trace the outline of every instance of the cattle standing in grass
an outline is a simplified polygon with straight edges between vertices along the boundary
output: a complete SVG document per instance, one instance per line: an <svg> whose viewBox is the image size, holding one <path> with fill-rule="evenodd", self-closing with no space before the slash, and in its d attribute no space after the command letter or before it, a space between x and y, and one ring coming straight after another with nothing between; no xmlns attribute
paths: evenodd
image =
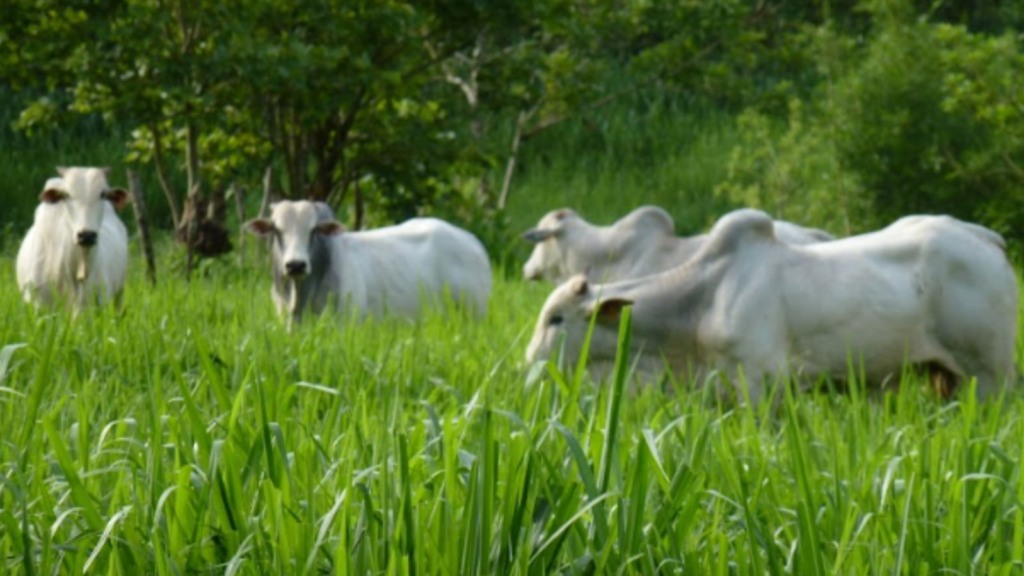
<svg viewBox="0 0 1024 576"><path fill-rule="evenodd" d="M529 362L551 357L561 339L571 362L578 356L591 315L596 315L589 358L606 366L614 360L621 307L632 304L633 347L645 369L666 361L676 374L700 379L714 372L737 384L744 377L753 403L761 400L765 378L795 376L814 379L824 376L843 381L851 372L878 386L898 377L905 364L919 366L948 388L976 376L979 395L989 395L1013 379L1018 299L1015 274L1005 255L1003 239L990 229L943 216L909 216L877 232L814 245L792 246L776 241L770 217L757 210L739 210L723 216L711 231L706 245L686 264L654 276L601 285L577 276L555 289L544 306L526 355Z"/></svg>
<svg viewBox="0 0 1024 576"><path fill-rule="evenodd" d="M62 297L69 299L77 313L88 301L95 300L101 303L110 300L119 303L127 268L128 246L127 231L114 210L125 205L128 196L124 190L110 188L107 181L107 169L87 167L57 168L62 177L49 179L40 196L41 204L37 207L33 223L19 249L16 266L19 289L27 302L47 306Z"/></svg>
<svg viewBox="0 0 1024 576"><path fill-rule="evenodd" d="M492 281L489 259L481 243L470 233L438 219L416 218L399 225L366 231L346 232L325 203L302 201L283 201L273 204L271 218L251 220L246 225L248 230L260 236L272 238L273 298L279 313L290 325L308 312L318 314L331 304L340 309L349 306L363 316L392 315L414 319L423 313L425 299L437 305L446 294L479 315L485 314Z"/></svg>
<svg viewBox="0 0 1024 576"><path fill-rule="evenodd" d="M675 225L671 216L663 209L653 206L644 206L634 210L610 226L594 226L568 208L547 213L534 228L524 233L523 238L536 245L524 268L524 276L529 280L546 279L558 285L577 273L598 281L609 282L651 275L679 265L695 254L706 241L707 235L681 237L675 236ZM800 245L832 240L832 236L821 230L807 228L783 221L774 221L776 237L789 244Z"/></svg>

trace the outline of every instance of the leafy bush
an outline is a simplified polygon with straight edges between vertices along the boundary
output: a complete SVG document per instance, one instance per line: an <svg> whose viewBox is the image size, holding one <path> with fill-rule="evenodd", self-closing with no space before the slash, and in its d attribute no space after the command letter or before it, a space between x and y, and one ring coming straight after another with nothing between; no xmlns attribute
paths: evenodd
<svg viewBox="0 0 1024 576"><path fill-rule="evenodd" d="M905 15L877 14L882 22L862 46L834 41L827 32L820 34L821 41L842 51L821 50L819 68L826 71L810 99L794 98L781 129L765 113L752 109L738 119L743 137L731 156L729 177L716 190L732 202L761 206L781 217L805 221L840 232L856 232L881 226L906 213L947 213L990 226L1018 240L1024 223L1020 188L1024 175L1017 162L1024 142L1024 109L1012 83L1024 70L1024 59L1014 36L991 37L943 24L931 24Z"/></svg>
<svg viewBox="0 0 1024 576"><path fill-rule="evenodd" d="M740 142L733 150L729 160L728 179L714 189L716 194L740 205L762 208L777 218L819 226L838 234L849 234L862 230L865 222L871 220L872 207L865 195L859 178L855 172L844 169L829 126L814 123L801 100L794 98L790 103L788 122L782 127L768 115L751 110L741 115L738 120Z"/></svg>

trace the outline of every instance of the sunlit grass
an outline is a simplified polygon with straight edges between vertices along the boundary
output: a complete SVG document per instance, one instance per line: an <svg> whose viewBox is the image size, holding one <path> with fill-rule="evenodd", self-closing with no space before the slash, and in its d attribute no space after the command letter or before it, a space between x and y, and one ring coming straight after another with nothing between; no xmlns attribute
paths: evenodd
<svg viewBox="0 0 1024 576"><path fill-rule="evenodd" d="M729 155L739 138L732 117L706 106L687 104L662 95L644 105L634 102L566 123L541 134L523 144L520 165L509 200L509 217L514 230L520 231L532 226L547 211L562 207L572 207L594 223L607 224L639 205L654 204L664 207L674 216L679 234L692 234L706 230L728 205L724 199L715 197L713 190L727 175Z"/></svg>
<svg viewBox="0 0 1024 576"><path fill-rule="evenodd" d="M1016 573L1024 556L1024 486L1019 479L1024 440L1020 393L985 404L937 401L912 382L898 395L783 394L778 404L751 409L719 405L693 390L630 390L621 379L598 387L585 379L531 371L522 364L523 348L546 288L498 278L491 311L482 323L438 314L417 325L399 322L342 325L324 317L289 334L273 315L267 277L223 262L189 285L171 276L154 289L147 288L136 260L123 311L100 310L72 322L62 313L38 313L22 305L15 293L12 262L6 257L0 268L0 481L0 562L9 573L433 573L780 573Z"/></svg>

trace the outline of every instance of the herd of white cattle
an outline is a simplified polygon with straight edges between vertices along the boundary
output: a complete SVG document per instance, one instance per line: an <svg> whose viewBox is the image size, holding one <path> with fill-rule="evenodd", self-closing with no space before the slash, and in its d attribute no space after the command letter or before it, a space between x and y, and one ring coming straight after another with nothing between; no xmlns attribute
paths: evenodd
<svg viewBox="0 0 1024 576"><path fill-rule="evenodd" d="M707 234L679 238L672 218L664 209L643 205L609 226L594 226L568 208L550 212L522 237L536 245L522 272L528 280L547 280L556 285L542 308L525 355L530 364L561 356L574 365L590 332L588 367L598 378L614 364L623 308L631 305L632 361L637 374L657 378L667 373L683 381L745 385L744 398L758 404L772 379L793 378L806 383L855 377L877 387L894 386L908 369L924 372L938 389L950 391L974 377L979 396L989 396L1014 383L1018 296L1016 275L1006 256L1004 238L988 228L946 216L912 215L874 232L838 239L825 232L773 219L759 210L741 209L723 215ZM245 229L270 241L273 303L289 328L308 314L333 313L418 318L426 308L451 302L475 316L485 316L493 277L486 249L473 234L436 218L417 218L392 227L348 232L325 203L283 201L273 204L270 217L247 221ZM109 185L105 168L71 167L45 183L33 224L20 247L16 265L18 286L25 300L40 307L66 300L76 314L93 303L120 302L127 268L128 235L115 210L126 202L126 192Z"/></svg>

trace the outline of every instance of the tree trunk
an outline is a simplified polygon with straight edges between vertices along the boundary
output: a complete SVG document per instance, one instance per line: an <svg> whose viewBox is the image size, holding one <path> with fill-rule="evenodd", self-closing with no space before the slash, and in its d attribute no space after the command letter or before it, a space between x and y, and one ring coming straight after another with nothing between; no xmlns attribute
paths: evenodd
<svg viewBox="0 0 1024 576"><path fill-rule="evenodd" d="M133 210L146 264L148 280L154 287L157 283L157 277L154 254L148 223L145 213L145 208L138 175L133 170L128 170L127 175L129 183L129 193L132 200Z"/></svg>
<svg viewBox="0 0 1024 576"><path fill-rule="evenodd" d="M203 212L200 205L199 159L197 130L193 121L189 121L186 128L187 143L186 148L186 163L188 190L188 195L184 212L185 240L187 248L186 271L186 280L190 280L195 254L195 246L198 233L198 224Z"/></svg>
<svg viewBox="0 0 1024 576"><path fill-rule="evenodd" d="M268 164L265 171L263 179L263 194L259 211L256 217L265 218L268 213L270 204L273 196L272 187L273 178L272 177L272 166Z"/></svg>
<svg viewBox="0 0 1024 576"><path fill-rule="evenodd" d="M244 264L244 252L245 224L244 189L232 182L230 189L234 199L235 208L238 225L238 242L237 247L238 265L241 266Z"/></svg>
<svg viewBox="0 0 1024 576"><path fill-rule="evenodd" d="M364 199L360 185L359 185L358 181L354 183L354 203L355 207L354 222L354 229L359 231L362 227L365 207L364 206Z"/></svg>
<svg viewBox="0 0 1024 576"><path fill-rule="evenodd" d="M530 115L525 112L520 112L517 119L506 167L506 169L497 208L500 210L504 210L506 206L512 179L515 169L524 127Z"/></svg>
<svg viewBox="0 0 1024 576"><path fill-rule="evenodd" d="M164 155L161 135L158 128L154 124L149 128L152 133L154 141L154 161L158 178L165 195L172 218L173 227L176 231L181 224L181 217L179 209L179 202L167 179L164 164Z"/></svg>
<svg viewBox="0 0 1024 576"><path fill-rule="evenodd" d="M226 222L227 212L227 187L220 187L213 190L211 193L206 216L207 220L222 224Z"/></svg>

